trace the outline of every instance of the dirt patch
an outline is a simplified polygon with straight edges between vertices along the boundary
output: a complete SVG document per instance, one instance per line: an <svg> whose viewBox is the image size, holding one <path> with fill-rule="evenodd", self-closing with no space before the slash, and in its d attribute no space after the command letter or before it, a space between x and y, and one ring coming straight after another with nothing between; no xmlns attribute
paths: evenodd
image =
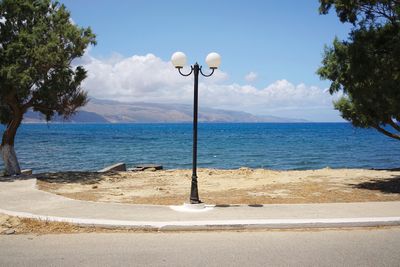
<svg viewBox="0 0 400 267"><path fill-rule="evenodd" d="M73 233L82 231L80 227L65 223L51 222L22 218L0 214L0 234L6 235L17 234L35 233L39 234L56 233Z"/></svg>
<svg viewBox="0 0 400 267"><path fill-rule="evenodd" d="M9 216L4 214L0 214L0 235L30 234L44 235L45 234L60 234L83 233L102 233L131 232L155 232L152 230L128 229L126 228L107 228L91 226L82 226L74 225L69 223L57 222L52 222L40 220L33 219L21 218L13 216Z"/></svg>
<svg viewBox="0 0 400 267"><path fill-rule="evenodd" d="M202 169L198 170L198 178L200 199L205 202L219 205L230 204L260 204L303 203L354 202L377 201L393 201L400 200L400 171L353 169L332 169L328 168L317 170L295 171L279 171L260 169L241 168L236 170ZM160 204L164 205L181 204L188 201L191 179L191 170L164 170L158 171L104 173L74 172L45 174L37 176L39 189L74 199L107 202L142 204Z"/></svg>

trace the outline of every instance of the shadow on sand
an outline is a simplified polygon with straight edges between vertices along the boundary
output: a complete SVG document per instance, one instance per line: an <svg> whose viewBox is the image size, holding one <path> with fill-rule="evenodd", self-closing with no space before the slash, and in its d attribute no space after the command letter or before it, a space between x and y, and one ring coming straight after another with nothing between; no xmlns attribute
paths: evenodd
<svg viewBox="0 0 400 267"><path fill-rule="evenodd" d="M32 179L33 178L50 183L59 183L63 184L68 183L93 184L100 182L104 177L104 173L90 172L80 172L74 171L76 172L68 172L46 173L42 173L31 175L6 176L0 176L0 182L10 182L20 180Z"/></svg>
<svg viewBox="0 0 400 267"><path fill-rule="evenodd" d="M391 171L395 172L400 171L400 168L371 168L371 170L384 171Z"/></svg>
<svg viewBox="0 0 400 267"><path fill-rule="evenodd" d="M47 173L39 174L35 175L38 180L44 181L50 183L71 183L90 184L94 184L100 182L103 178L104 174L103 173L91 172L59 172L57 173Z"/></svg>
<svg viewBox="0 0 400 267"><path fill-rule="evenodd" d="M360 189L375 190L380 191L384 193L400 193L400 176L395 176L395 177L387 179L381 180L373 180L368 182L364 182L359 184L351 185L355 188Z"/></svg>

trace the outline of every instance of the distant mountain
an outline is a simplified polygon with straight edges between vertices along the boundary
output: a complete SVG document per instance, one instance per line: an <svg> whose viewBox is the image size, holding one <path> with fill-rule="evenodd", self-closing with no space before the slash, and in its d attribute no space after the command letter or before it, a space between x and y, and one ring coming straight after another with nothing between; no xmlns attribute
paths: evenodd
<svg viewBox="0 0 400 267"><path fill-rule="evenodd" d="M58 122L82 123L108 123L110 122L97 113L84 111L85 110L81 110L76 114L71 118L72 119L67 120L57 115L51 121ZM38 112L28 111L24 116L24 122L27 123L31 123L44 122L45 120L44 116Z"/></svg>
<svg viewBox="0 0 400 267"><path fill-rule="evenodd" d="M91 99L88 104L79 111L76 115L71 118L70 122L81 123L169 123L192 122L193 108L191 105L177 104L144 103L142 102L129 103L107 100ZM269 116L258 116L243 112L200 107L199 110L199 122L305 122L305 120L284 118ZM28 112L25 117L24 122L44 122L43 117L39 114L35 112ZM64 121L62 118L56 117L55 121L59 122Z"/></svg>

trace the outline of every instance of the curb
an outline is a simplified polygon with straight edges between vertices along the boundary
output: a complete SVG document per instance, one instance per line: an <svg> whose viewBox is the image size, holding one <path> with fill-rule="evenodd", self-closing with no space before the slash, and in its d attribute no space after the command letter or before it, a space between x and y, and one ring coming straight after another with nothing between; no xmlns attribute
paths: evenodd
<svg viewBox="0 0 400 267"><path fill-rule="evenodd" d="M63 222L85 227L99 227L113 229L121 228L126 229L164 231L185 231L208 230L230 230L263 229L291 229L314 228L342 228L365 227L390 226L400 226L400 217L341 218L319 219L270 219L248 220L220 220L176 221L131 221L119 220L97 219L71 218L41 215L37 215L29 213L11 211L0 209L0 213L8 215L51 222Z"/></svg>

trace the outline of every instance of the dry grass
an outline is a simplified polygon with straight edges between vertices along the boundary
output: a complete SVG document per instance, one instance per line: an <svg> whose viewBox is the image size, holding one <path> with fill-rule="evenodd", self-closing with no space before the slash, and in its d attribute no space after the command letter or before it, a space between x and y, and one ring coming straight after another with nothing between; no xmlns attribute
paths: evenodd
<svg viewBox="0 0 400 267"><path fill-rule="evenodd" d="M130 232L148 232L152 230L144 230L121 228L108 228L89 226L80 226L68 223L60 222L54 222L39 220L34 219L22 218L0 214L0 236L1 234L5 235L7 230L13 230L13 234L34 234L38 235L51 234L60 234L83 233L107 233Z"/></svg>

